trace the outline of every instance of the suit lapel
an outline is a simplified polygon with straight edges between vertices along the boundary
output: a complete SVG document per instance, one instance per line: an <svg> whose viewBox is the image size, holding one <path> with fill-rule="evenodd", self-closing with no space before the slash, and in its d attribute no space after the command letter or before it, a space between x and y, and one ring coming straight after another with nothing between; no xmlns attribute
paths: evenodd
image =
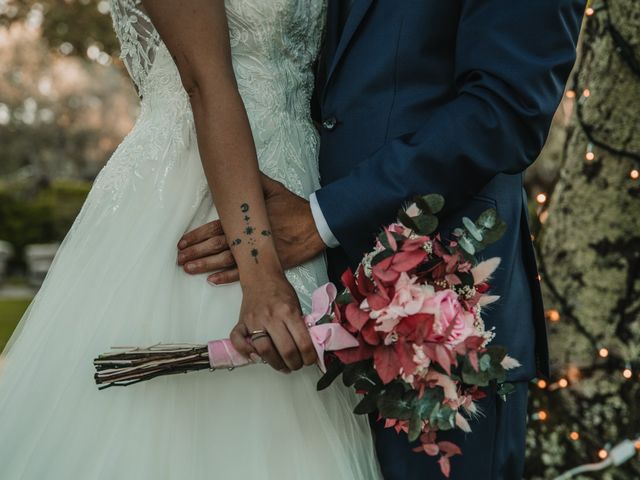
<svg viewBox="0 0 640 480"><path fill-rule="evenodd" d="M367 12L373 3L373 0L355 0L345 24L333 56L330 62L329 70L326 78L325 87L329 82L336 68L359 26L363 20ZM337 36L337 20L333 23L334 19L332 17L332 30L331 34ZM337 11L338 7L334 5L332 10ZM333 0L336 2L341 0Z"/></svg>

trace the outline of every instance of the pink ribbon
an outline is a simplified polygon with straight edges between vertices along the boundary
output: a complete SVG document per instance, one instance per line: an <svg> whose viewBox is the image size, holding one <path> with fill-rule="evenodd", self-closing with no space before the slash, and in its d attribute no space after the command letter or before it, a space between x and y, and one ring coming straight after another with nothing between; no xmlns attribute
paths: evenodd
<svg viewBox="0 0 640 480"><path fill-rule="evenodd" d="M332 283L328 283L315 290L312 296L312 312L303 318L308 327L313 344L318 356L318 367L326 373L326 367L324 361L324 352L329 351L336 351L359 346L358 340L339 324L333 323L317 324L322 318L331 313L331 309L337 295L337 289ZM237 352L229 339L208 341L209 362L212 368L234 368L253 363Z"/></svg>

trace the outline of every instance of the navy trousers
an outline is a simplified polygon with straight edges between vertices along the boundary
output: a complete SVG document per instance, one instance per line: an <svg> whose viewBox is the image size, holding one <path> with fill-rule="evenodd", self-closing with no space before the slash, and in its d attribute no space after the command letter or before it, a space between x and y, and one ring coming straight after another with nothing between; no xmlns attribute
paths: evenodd
<svg viewBox="0 0 640 480"><path fill-rule="evenodd" d="M441 433L439 439L452 441L462 448L462 456L451 457L451 471L450 480L521 480L524 468L528 382L517 382L515 391L507 397L506 402L494 393L477 402L483 414L470 422L473 431L467 435L459 430ZM423 453L412 452L413 445L409 445L405 433L397 434L394 429L385 429L382 422L371 419L374 433L377 453L385 480L433 480L444 479L437 462L437 457L430 457Z"/></svg>

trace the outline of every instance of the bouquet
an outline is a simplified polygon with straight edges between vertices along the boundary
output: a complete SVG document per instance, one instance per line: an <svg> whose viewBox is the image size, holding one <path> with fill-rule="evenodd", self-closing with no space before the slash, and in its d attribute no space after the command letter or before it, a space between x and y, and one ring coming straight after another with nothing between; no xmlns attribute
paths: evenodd
<svg viewBox="0 0 640 480"><path fill-rule="evenodd" d="M325 388L341 375L345 385L353 387L363 397L355 409L356 414L377 414L386 427L405 432L410 441L421 440L415 451L438 457L441 471L448 478L450 470L450 457L461 453L459 446L447 441L438 441L437 432L457 428L467 432L471 431L468 419L478 412L475 401L487 395L481 388L495 383L499 394L504 396L514 388L505 382L507 370L520 366L518 361L508 356L504 347L489 344L495 333L486 329L482 317L483 309L500 298L488 294L490 276L500 264L499 257L479 262L475 255L501 237L507 227L493 208L483 212L475 222L465 217L460 228L454 230L448 239L434 233L438 226L437 214L444 207L444 200L439 194L416 198L414 203L398 213L398 222L388 226L378 235L375 248L362 259L355 273L347 269L341 279L346 290L338 296L333 288L325 288L325 304L332 305L318 323L338 323L358 340L357 347L335 351L327 359L328 369L317 385L319 389Z"/></svg>
<svg viewBox="0 0 640 480"><path fill-rule="evenodd" d="M356 414L377 414L385 426L407 434L410 441L420 440L414 451L438 457L441 470L447 478L450 472L450 457L462 453L456 444L438 439L437 432L457 428L467 432L471 431L469 420L478 411L475 402L486 395L482 388L494 383L499 394L506 395L513 389L506 381L506 371L519 366L518 361L508 356L505 348L490 343L495 333L486 329L482 317L482 310L499 298L489 294L489 278L501 262L498 257L479 262L476 255L501 237L507 227L494 209L485 210L475 222L468 218L445 239L438 232L438 214L444 206L444 198L438 195L426 195L398 212L398 221L386 227L377 237L374 249L363 257L355 273L348 269L341 278L344 290L341 294L331 282L317 289L312 297L312 311L305 318L324 375L318 382L318 390L326 388L340 376L346 386L354 388L362 397L355 409ZM241 367L252 363L237 352L228 339L210 341L207 345L161 344L146 348L123 348L101 355L94 360L96 383L102 388L128 385L160 376L198 370Z"/></svg>

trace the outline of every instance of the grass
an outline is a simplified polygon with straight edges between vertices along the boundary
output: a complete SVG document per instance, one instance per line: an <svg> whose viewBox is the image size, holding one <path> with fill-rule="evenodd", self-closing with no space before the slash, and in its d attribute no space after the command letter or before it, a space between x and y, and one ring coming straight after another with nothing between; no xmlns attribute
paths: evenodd
<svg viewBox="0 0 640 480"><path fill-rule="evenodd" d="M5 300L0 300L0 351L3 350L12 333L28 306L31 300L29 299L9 299Z"/></svg>

